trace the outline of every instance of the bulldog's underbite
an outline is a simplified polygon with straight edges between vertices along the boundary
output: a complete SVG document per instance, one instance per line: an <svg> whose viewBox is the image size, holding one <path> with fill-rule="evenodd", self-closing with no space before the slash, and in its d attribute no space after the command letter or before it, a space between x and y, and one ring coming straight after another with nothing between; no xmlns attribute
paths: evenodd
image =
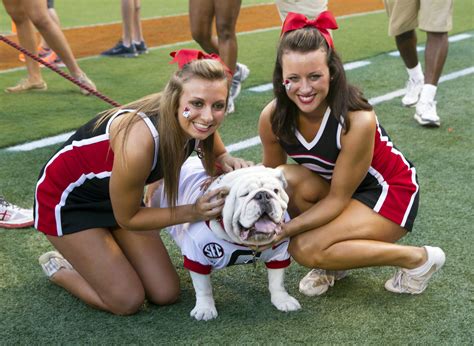
<svg viewBox="0 0 474 346"><path fill-rule="evenodd" d="M198 320L211 320L218 316L213 295L210 274L213 269L221 269L231 265L253 263L257 260L265 262L268 272L268 285L272 303L278 310L286 312L295 311L301 308L299 302L288 294L284 286L284 270L290 263L290 256L287 250L289 241L285 239L272 246L268 246L281 231L281 225L287 216L288 196L285 191L286 183L281 170L256 166L240 169L217 177L204 192L202 185L210 180L198 157L190 157L181 168L177 205L192 204L206 192L224 186L229 189L222 213L222 218L173 226L167 229L181 250L184 258L184 266L190 272L196 296L196 304L189 315ZM153 195L152 206L167 207L166 197L162 185ZM268 247L262 251L257 249L263 247Z"/></svg>

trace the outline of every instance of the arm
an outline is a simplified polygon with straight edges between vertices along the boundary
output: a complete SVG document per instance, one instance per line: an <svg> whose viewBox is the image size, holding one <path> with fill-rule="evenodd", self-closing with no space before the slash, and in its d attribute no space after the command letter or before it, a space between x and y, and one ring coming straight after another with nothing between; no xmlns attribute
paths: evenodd
<svg viewBox="0 0 474 346"><path fill-rule="evenodd" d="M173 213L170 208L146 208L141 206L143 192L146 181L151 169L154 152L154 141L149 130L143 121L138 121L131 126L127 139L123 142L124 130L119 130L121 122L126 121L128 116L124 115L113 122L110 134L111 147L114 153L114 162L110 182L110 195L115 218L122 228L130 230L155 230L176 224L201 220L220 214L223 200L218 198L213 202L209 202L210 198L220 192L213 191L200 198L196 204L176 207Z"/></svg>
<svg viewBox="0 0 474 346"><path fill-rule="evenodd" d="M280 145L276 136L273 132L271 125L270 118L274 111L274 101L271 101L262 111L259 120L258 128L263 150L263 157L262 162L264 166L270 167L274 168L278 166L286 163L287 159L287 155L284 151Z"/></svg>
<svg viewBox="0 0 474 346"><path fill-rule="evenodd" d="M303 232L317 228L330 222L340 215L349 203L353 194L366 175L370 166L373 157L374 141L376 127L375 114L372 112L360 111L351 113L350 112L351 128L349 132L342 135L341 142L342 147L336 163L328 195L303 213L284 225L284 230L287 236L293 236Z"/></svg>

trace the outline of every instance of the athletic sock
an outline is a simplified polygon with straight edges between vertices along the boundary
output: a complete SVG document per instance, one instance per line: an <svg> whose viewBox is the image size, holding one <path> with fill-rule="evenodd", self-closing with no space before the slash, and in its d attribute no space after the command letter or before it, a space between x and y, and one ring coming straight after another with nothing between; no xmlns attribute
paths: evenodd
<svg viewBox="0 0 474 346"><path fill-rule="evenodd" d="M421 92L419 101L422 102L428 103L434 101L436 95L437 87L437 86L430 84L424 84Z"/></svg>
<svg viewBox="0 0 474 346"><path fill-rule="evenodd" d="M419 62L414 68L407 68L407 73L408 71L409 78L417 81L422 80L424 80L424 76L421 65Z"/></svg>
<svg viewBox="0 0 474 346"><path fill-rule="evenodd" d="M418 267L411 269L404 269L405 272L411 275L416 276L420 276L424 274L429 271L430 268L432 267L433 263L429 256L429 252L428 252L425 247L424 250L426 251L427 257L427 261Z"/></svg>

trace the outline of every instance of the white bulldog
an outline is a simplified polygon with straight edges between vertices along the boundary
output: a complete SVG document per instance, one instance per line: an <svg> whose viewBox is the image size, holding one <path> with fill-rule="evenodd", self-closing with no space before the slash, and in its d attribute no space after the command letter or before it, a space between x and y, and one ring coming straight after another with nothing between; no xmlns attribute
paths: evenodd
<svg viewBox="0 0 474 346"><path fill-rule="evenodd" d="M184 265L190 272L196 295L196 304L190 315L198 320L209 320L218 317L213 296L210 275L212 269L221 269L229 265L253 263L256 259L264 261L268 270L269 289L273 305L280 311L294 311L301 308L299 302L284 289L284 268L290 264L290 257L287 251L288 238L264 251L258 251L258 247L269 245L281 230L281 223L285 220L288 200L288 196L285 191L286 182L281 171L260 166L255 166L238 170L222 175L212 182L208 191L223 186L229 187L229 193L226 197L221 220L214 220L178 225L168 228L170 233L180 248L184 257ZM191 156L185 163L181 171L177 205L192 204L204 193L201 188L208 177L199 159ZM152 205L165 207L167 204L163 189L154 194Z"/></svg>

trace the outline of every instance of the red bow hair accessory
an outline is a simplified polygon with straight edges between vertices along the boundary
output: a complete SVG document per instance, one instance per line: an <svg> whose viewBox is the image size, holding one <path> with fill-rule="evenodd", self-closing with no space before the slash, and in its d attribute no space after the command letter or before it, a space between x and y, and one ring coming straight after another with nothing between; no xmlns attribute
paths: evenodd
<svg viewBox="0 0 474 346"><path fill-rule="evenodd" d="M207 54L199 50L189 49L183 49L171 52L170 55L173 59L170 64L174 63L178 63L179 70L181 69L187 64L195 60L208 59L219 61L224 67L227 73L231 76L234 74L231 71L227 66L222 60L219 55L213 53L211 54Z"/></svg>
<svg viewBox="0 0 474 346"><path fill-rule="evenodd" d="M288 14L283 24L282 30L280 36L287 32L299 29L306 27L313 27L317 29L323 36L326 40L329 46L334 49L334 44L331 36L328 29L337 29L338 26L334 17L330 11L323 11L316 19L310 20L304 15L292 12L288 13Z"/></svg>

